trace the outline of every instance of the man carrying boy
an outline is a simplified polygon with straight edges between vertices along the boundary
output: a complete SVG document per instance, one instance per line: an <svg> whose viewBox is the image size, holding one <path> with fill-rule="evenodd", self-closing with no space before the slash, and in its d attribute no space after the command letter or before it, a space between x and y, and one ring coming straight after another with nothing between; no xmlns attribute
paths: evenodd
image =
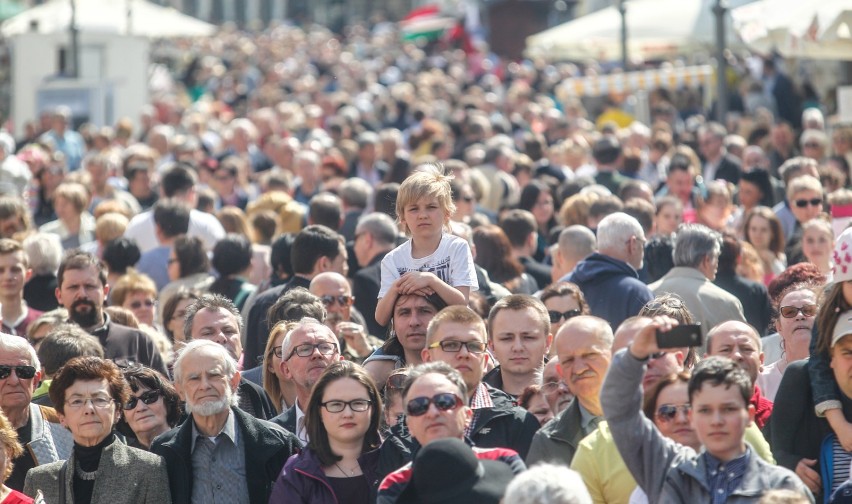
<svg viewBox="0 0 852 504"><path fill-rule="evenodd" d="M744 440L745 429L753 422L754 408L748 403L752 393L752 383L747 373L730 359L723 357L709 357L696 366L688 386L690 402L690 420L705 450L697 455L693 449L668 441L641 412L642 398L641 383L649 357L659 351L656 342L656 331L669 331L677 322L666 317L656 317L636 337L628 348L620 351L614 356L601 393L602 406L614 440L628 468L651 503L688 502L736 503L756 501L767 490L778 488L787 488L802 493L813 503L813 496L792 471L763 462Z"/></svg>

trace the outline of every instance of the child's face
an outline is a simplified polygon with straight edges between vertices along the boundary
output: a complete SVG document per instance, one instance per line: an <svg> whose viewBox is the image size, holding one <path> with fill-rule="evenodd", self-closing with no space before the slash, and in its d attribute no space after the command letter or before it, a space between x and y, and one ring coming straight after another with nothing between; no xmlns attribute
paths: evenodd
<svg viewBox="0 0 852 504"><path fill-rule="evenodd" d="M834 246L833 236L821 229L812 227L804 232L802 245L803 253L809 261L816 264L820 264L829 260L832 254Z"/></svg>
<svg viewBox="0 0 852 504"><path fill-rule="evenodd" d="M725 463L741 455L745 449L744 436L745 430L752 422L754 415L754 406L744 404L743 398L734 386L716 385L706 382L701 388L694 393L691 402L690 419L699 439L709 453Z"/></svg>
<svg viewBox="0 0 852 504"><path fill-rule="evenodd" d="M448 224L449 218L444 211L437 199L424 197L414 202L410 203L403 208L402 222L409 230L412 237L417 238L426 238L441 234L444 226Z"/></svg>

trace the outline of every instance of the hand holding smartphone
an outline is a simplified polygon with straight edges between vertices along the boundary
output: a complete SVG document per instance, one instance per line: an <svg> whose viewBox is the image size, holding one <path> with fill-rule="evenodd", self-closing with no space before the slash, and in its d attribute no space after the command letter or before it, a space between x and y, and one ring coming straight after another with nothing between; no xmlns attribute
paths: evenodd
<svg viewBox="0 0 852 504"><path fill-rule="evenodd" d="M702 345L701 324L686 324L676 326L669 331L663 332L657 331L656 338L658 348L674 348L697 347Z"/></svg>

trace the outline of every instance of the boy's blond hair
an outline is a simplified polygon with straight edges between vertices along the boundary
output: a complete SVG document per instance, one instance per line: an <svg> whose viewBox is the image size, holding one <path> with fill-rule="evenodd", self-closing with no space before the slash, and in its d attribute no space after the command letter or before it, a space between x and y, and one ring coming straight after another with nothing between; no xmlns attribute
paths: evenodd
<svg viewBox="0 0 852 504"><path fill-rule="evenodd" d="M443 166L439 163L431 163L416 167L413 173L404 180L399 189L396 202L397 221L404 225L406 234L410 234L410 228L403 221L405 208L410 204L415 203L423 198L433 198L437 201L445 215L446 221L456 210L452 197L450 182L452 177L443 174Z"/></svg>

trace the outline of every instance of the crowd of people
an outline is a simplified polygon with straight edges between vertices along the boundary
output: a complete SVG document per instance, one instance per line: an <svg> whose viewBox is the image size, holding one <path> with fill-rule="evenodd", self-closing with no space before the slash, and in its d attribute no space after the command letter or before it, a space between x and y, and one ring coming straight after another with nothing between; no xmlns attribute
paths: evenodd
<svg viewBox="0 0 852 504"><path fill-rule="evenodd" d="M698 107L694 90L653 90L648 123L635 119L617 96L588 100L567 96L558 84L578 68L539 62L505 63L458 49L401 44L393 32L353 27L341 38L320 29L273 29L257 34L226 32L205 40L172 42L156 51L195 55L171 79L159 79L137 129L127 118L110 127L74 126L67 107L48 111L18 139L0 131L0 447L0 503L406 503L607 504L688 502L841 503L852 496L852 233L845 229L852 220L852 125L833 124L812 94L800 94L777 62L767 58L759 75L742 72L731 120L716 124ZM669 348L657 343L658 334L693 325L701 342Z"/></svg>

